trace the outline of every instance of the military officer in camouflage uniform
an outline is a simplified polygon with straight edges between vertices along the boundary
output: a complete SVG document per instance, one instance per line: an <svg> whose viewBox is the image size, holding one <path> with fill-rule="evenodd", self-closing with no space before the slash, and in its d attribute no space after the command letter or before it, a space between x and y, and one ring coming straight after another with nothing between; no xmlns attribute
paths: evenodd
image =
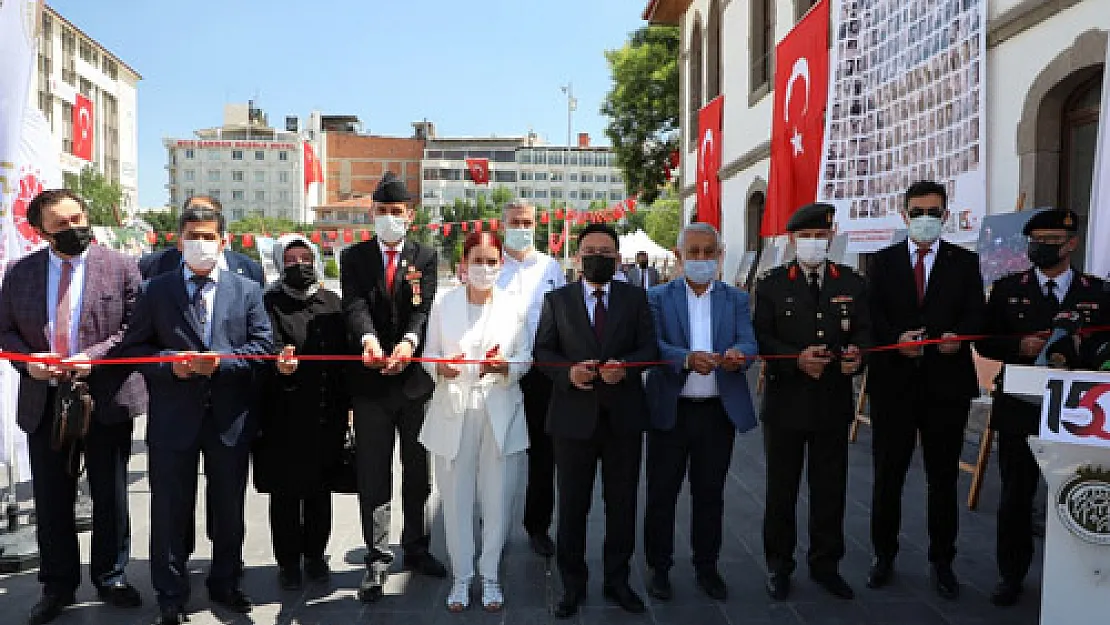
<svg viewBox="0 0 1110 625"><path fill-rule="evenodd" d="M855 593L839 574L838 565L844 554L843 519L845 507L848 433L854 414L853 377L861 372L864 350L872 343L864 279L849 267L827 261L828 245L833 232L834 206L814 203L797 210L786 226L797 250L797 259L762 275L755 290L754 326L765 364L766 383L762 412L766 460L766 507L763 529L765 557L769 573L766 590L774 600L786 599L790 591L790 577L795 567L796 507L802 470L808 456L808 481L810 492L810 547L807 557L811 578L833 595L850 600Z"/></svg>
<svg viewBox="0 0 1110 625"><path fill-rule="evenodd" d="M1006 276L995 281L988 300L984 333L988 338L976 341L975 348L983 356L1010 364L1033 365L1046 346L1046 341L1060 315L1076 315L1080 327L1092 328L1110 325L1110 290L1102 280L1072 269L1070 256L1078 247L1078 216L1071 211L1054 208L1033 214L1022 231L1029 239L1028 255L1033 267L1028 270ZM996 385L990 425L998 434L998 461L1002 485L997 524L996 558L1001 578L991 595L991 601L998 606L1009 606L1018 602L1033 555L1032 507L1040 476L1038 466L1026 441L1027 436L1038 434L1041 406L1002 393L1001 373ZM1097 369L1102 365L1099 354L1105 349L1105 335L1087 336L1079 332L1080 345L1058 350L1063 359L1056 366Z"/></svg>

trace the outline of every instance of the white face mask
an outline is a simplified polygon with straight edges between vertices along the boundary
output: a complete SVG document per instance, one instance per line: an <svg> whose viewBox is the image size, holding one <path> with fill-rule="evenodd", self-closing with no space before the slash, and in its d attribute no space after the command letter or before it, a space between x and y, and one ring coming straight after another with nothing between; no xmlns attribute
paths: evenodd
<svg viewBox="0 0 1110 625"><path fill-rule="evenodd" d="M829 243L828 239L818 238L799 238L795 240L796 254L797 258L800 263L812 266L818 265L826 260L828 255L828 247Z"/></svg>
<svg viewBox="0 0 1110 625"><path fill-rule="evenodd" d="M375 231L380 238L387 243L395 243L401 240L404 236L408 228L408 222L404 217L391 215L376 215L374 223Z"/></svg>
<svg viewBox="0 0 1110 625"><path fill-rule="evenodd" d="M220 241L200 240L191 240L185 239L183 243L182 255L186 264L195 271L210 271L217 263L220 252Z"/></svg>
<svg viewBox="0 0 1110 625"><path fill-rule="evenodd" d="M534 230L529 228L512 228L506 230L504 242L505 247L511 250L520 252L528 249L533 245L534 239Z"/></svg>
<svg viewBox="0 0 1110 625"><path fill-rule="evenodd" d="M500 274L500 266L476 265L468 265L467 274L467 283L476 289L482 291L486 291L492 288L496 282Z"/></svg>
<svg viewBox="0 0 1110 625"><path fill-rule="evenodd" d="M921 216L910 219L908 226L908 237L917 243L930 244L940 238L943 222L940 218L928 215L921 215Z"/></svg>

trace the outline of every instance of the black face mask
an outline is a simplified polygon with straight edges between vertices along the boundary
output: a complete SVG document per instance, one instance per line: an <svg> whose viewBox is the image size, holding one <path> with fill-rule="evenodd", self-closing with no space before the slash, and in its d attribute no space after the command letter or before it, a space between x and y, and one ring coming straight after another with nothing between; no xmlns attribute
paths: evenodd
<svg viewBox="0 0 1110 625"><path fill-rule="evenodd" d="M91 228L87 226L80 226L57 232L50 235L54 241L54 248L56 252L69 256L76 256L82 254L88 247L92 240Z"/></svg>
<svg viewBox="0 0 1110 625"><path fill-rule="evenodd" d="M594 255L582 256L582 272L586 280L595 284L605 284L611 281L616 271L616 259L608 256Z"/></svg>
<svg viewBox="0 0 1110 625"><path fill-rule="evenodd" d="M1063 244L1051 244L1034 241L1030 241L1027 250L1027 255L1032 264L1036 267L1043 270L1051 268L1057 265L1062 261L1061 252Z"/></svg>
<svg viewBox="0 0 1110 625"><path fill-rule="evenodd" d="M312 285L318 282L314 265L297 263L285 267L283 271L283 282L290 287L296 290L302 291L306 290Z"/></svg>

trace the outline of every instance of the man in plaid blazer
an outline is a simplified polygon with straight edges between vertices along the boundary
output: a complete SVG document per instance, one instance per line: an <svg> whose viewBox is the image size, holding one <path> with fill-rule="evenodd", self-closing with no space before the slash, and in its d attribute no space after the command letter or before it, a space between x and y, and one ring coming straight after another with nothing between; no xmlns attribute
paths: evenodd
<svg viewBox="0 0 1110 625"><path fill-rule="evenodd" d="M84 200L68 190L46 190L30 203L26 217L49 246L29 255L9 267L0 290L0 348L6 351L65 358L60 365L15 364L20 373L17 424L27 433L41 557L39 579L43 585L43 598L33 608L27 622L36 625L52 621L73 599L80 580L80 561L74 508L79 456L83 456L94 505L90 574L101 600L117 607L137 607L142 603L138 592L126 581L125 567L129 558L129 522L126 475L131 446L133 417L146 411L147 393L141 376L125 367L91 366L84 362L111 356L126 328L142 282L135 261L122 254L92 243ZM95 403L89 433L74 448L53 449L51 440L54 400L59 378L65 374L85 377Z"/></svg>

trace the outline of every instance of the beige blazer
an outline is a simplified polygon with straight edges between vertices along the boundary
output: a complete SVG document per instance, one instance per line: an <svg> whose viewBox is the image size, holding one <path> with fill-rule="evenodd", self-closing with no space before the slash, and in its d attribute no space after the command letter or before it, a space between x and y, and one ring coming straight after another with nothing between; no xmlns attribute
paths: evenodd
<svg viewBox="0 0 1110 625"><path fill-rule="evenodd" d="M519 380L529 369L532 356L532 338L529 334L525 304L515 295L495 288L490 308L482 319L472 326L469 321L466 285L460 285L440 294L434 301L428 322L423 356L427 358L443 358L462 353L469 359L482 359L491 348L500 345L500 351L511 364L507 375L479 376L480 365L460 365L461 375L450 380L438 375L435 363L423 363L425 368L436 382L419 439L429 452L452 461L457 456L465 411L469 408L484 409L502 456L527 450L529 443Z"/></svg>

